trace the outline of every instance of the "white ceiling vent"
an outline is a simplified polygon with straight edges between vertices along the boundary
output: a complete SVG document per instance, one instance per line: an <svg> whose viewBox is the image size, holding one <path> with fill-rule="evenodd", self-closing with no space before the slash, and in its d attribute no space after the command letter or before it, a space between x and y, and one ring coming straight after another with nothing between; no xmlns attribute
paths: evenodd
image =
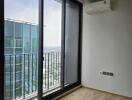
<svg viewBox="0 0 132 100"><path fill-rule="evenodd" d="M106 12L111 11L111 1L109 0L103 0L95 2L91 3L88 3L86 6L86 13L89 14L94 14Z"/></svg>

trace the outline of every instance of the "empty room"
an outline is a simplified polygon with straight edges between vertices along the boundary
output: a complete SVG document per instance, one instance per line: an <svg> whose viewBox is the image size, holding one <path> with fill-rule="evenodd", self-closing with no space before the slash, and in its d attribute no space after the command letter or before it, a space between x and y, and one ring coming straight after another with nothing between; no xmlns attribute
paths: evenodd
<svg viewBox="0 0 132 100"><path fill-rule="evenodd" d="M0 100L132 100L132 0L0 0L0 70Z"/></svg>

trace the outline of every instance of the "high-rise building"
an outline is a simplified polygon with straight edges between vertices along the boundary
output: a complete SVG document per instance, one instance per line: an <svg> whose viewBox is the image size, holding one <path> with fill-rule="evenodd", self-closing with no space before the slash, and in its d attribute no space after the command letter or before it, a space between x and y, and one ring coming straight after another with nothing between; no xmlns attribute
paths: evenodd
<svg viewBox="0 0 132 100"><path fill-rule="evenodd" d="M23 96L23 94L28 94L37 90L37 64L38 42L38 26L30 23L23 22L11 20L7 19L8 20L5 20L5 59L5 96L5 100L9 100L14 98Z"/></svg>

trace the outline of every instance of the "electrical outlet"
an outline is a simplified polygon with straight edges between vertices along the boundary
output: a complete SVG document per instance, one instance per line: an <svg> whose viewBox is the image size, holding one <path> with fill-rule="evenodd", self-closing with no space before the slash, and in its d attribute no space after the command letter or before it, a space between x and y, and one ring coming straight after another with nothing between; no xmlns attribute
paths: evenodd
<svg viewBox="0 0 132 100"><path fill-rule="evenodd" d="M104 72L100 72L100 74L108 76L114 76L114 73L113 72L109 72L103 71Z"/></svg>

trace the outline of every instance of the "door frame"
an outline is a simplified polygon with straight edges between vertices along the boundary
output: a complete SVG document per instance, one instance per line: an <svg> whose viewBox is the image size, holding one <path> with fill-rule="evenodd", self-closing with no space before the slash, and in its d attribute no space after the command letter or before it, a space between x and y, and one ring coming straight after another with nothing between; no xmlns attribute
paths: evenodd
<svg viewBox="0 0 132 100"><path fill-rule="evenodd" d="M65 60L64 57L65 59L65 27L66 19L65 21L66 17L65 19L66 13L66 0L62 0L62 26L61 41L62 45L61 50L61 89L55 92L54 92L51 94L44 96L43 95L43 59L44 61L43 54L43 39L44 31L43 26L44 20L43 16L44 18L44 0L39 0L39 52L38 57L39 61L38 68L38 100L49 100L73 88L81 84L81 66L82 58L81 60L82 54L81 56L82 48L82 5L79 1L75 0L70 0L73 2L77 4L78 4L79 8L79 31L78 48L78 74L77 78L78 76L78 81L75 83L71 84L67 86L64 86L64 78L65 68L64 64Z"/></svg>
<svg viewBox="0 0 132 100"><path fill-rule="evenodd" d="M3 100L4 100L4 0L0 0L0 99Z"/></svg>
<svg viewBox="0 0 132 100"><path fill-rule="evenodd" d="M44 2L43 4L44 0L39 0L39 41L38 56L38 100L41 100L42 99L43 91L43 58L44 60L43 55L43 25L44 21L43 23L44 19L43 21L44 12L43 14Z"/></svg>

